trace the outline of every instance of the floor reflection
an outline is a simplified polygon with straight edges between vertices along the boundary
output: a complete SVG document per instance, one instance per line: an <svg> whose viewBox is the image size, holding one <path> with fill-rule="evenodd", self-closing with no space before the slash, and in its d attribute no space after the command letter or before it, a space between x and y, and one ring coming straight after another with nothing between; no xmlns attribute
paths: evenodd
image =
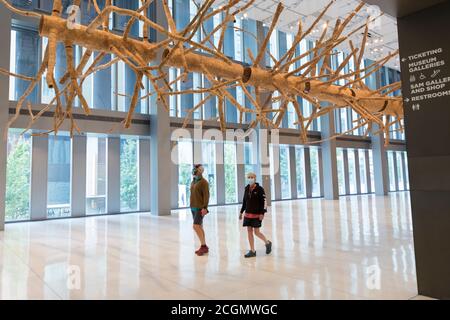
<svg viewBox="0 0 450 320"><path fill-rule="evenodd" d="M7 224L5 233L0 233L0 299L243 299L408 299L417 296L409 194L403 191L382 198L371 195L344 197L337 201L316 199L274 202L263 224L263 231L274 244L273 255L265 256L263 243L257 242L258 257L249 260L243 259L243 253L248 249L246 234L238 218L239 206L213 207L205 220L208 244L211 250L209 256L199 257L193 255L197 245L192 229L190 212L186 210L174 211L171 216L157 217L147 214L134 214L59 220L42 222Z"/></svg>

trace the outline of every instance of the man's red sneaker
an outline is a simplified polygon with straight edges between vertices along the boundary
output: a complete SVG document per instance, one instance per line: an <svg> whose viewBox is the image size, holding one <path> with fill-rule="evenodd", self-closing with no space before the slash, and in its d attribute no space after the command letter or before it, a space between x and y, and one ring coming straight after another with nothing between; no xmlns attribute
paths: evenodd
<svg viewBox="0 0 450 320"><path fill-rule="evenodd" d="M201 256L209 252L209 250L208 246L204 245L204 246L202 245L195 253L199 256Z"/></svg>

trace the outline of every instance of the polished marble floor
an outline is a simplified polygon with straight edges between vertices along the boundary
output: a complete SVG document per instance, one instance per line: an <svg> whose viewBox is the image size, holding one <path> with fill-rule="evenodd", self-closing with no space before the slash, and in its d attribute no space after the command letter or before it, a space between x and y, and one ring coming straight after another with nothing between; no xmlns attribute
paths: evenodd
<svg viewBox="0 0 450 320"><path fill-rule="evenodd" d="M205 220L207 239L211 252L208 256L198 257L193 254L197 244L192 230L190 213L185 210L174 211L171 216L158 217L147 214L133 214L57 220L38 222L7 224L4 232L0 232L0 299L408 299L417 298L412 231L408 193L393 193L386 197L378 197L371 195L344 197L337 202L318 199L275 202L264 222L263 231L274 242L274 252L269 256L264 255L262 243L257 243L257 258L244 260L243 255L247 249L246 231L241 227L238 218L238 205L213 208Z"/></svg>

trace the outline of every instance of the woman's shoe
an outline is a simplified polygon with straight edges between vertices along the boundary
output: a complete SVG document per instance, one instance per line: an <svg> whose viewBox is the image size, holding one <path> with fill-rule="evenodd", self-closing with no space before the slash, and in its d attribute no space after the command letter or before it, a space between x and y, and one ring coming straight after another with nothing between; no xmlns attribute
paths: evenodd
<svg viewBox="0 0 450 320"><path fill-rule="evenodd" d="M265 246L266 246L266 254L270 254L272 250L272 242L270 241L268 241Z"/></svg>
<svg viewBox="0 0 450 320"><path fill-rule="evenodd" d="M244 256L245 258L249 258L256 257L256 251L251 251L251 250L246 254Z"/></svg>

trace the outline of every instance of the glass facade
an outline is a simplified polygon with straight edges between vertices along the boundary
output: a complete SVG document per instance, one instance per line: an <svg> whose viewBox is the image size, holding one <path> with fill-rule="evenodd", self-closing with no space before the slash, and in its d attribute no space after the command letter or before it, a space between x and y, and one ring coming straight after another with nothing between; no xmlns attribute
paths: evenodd
<svg viewBox="0 0 450 320"><path fill-rule="evenodd" d="M295 146L296 155L295 160L296 158L296 170L297 192L297 197L300 198L306 198L306 192L305 171L305 160L304 148L300 146Z"/></svg>
<svg viewBox="0 0 450 320"><path fill-rule="evenodd" d="M62 133L55 135L48 135L48 174L47 197L47 217L50 218L69 217L71 214L71 167L72 163L71 140L70 136Z"/></svg>
<svg viewBox="0 0 450 320"><path fill-rule="evenodd" d="M402 151L387 151L388 166L389 178L389 190L393 192L396 191L402 191L409 190L409 178L408 167L407 156L406 152Z"/></svg>
<svg viewBox="0 0 450 320"><path fill-rule="evenodd" d="M347 149L348 163L349 193L352 194L356 194L358 186L357 185L357 179L355 155L355 150L351 149Z"/></svg>
<svg viewBox="0 0 450 320"><path fill-rule="evenodd" d="M355 151L357 152L357 156L359 160L360 183L361 193L363 194L368 192L367 170L366 155L366 150L358 149Z"/></svg>
<svg viewBox="0 0 450 320"><path fill-rule="evenodd" d="M30 216L31 167L31 138L29 134L21 135L21 131L16 129L10 129L9 131L7 143L7 177L6 184L5 207L5 220L8 221L29 220Z"/></svg>
<svg viewBox="0 0 450 320"><path fill-rule="evenodd" d="M320 167L319 153L320 151L318 147L310 147L310 158L311 170L312 192L312 196L315 197L320 197L321 195Z"/></svg>
<svg viewBox="0 0 450 320"><path fill-rule="evenodd" d="M342 148L337 148L337 169L338 181L339 195L344 195L347 193L345 181L345 177L344 156L344 152Z"/></svg>
<svg viewBox="0 0 450 320"><path fill-rule="evenodd" d="M10 66L10 71L13 73L34 77L38 71L39 57L39 35L37 31L31 28L27 28L19 26L12 26L11 35ZM29 84L29 81L24 80L14 77L10 77L9 96L9 100L18 100L25 91ZM38 88L35 88L29 96L27 100L32 103L39 103L38 92Z"/></svg>
<svg viewBox="0 0 450 320"><path fill-rule="evenodd" d="M397 191L396 170L395 156L394 152L390 151L388 151L387 154L388 161L389 179L389 191Z"/></svg>
<svg viewBox="0 0 450 320"><path fill-rule="evenodd" d="M138 211L138 139L131 137L121 137L120 142L120 211L123 212Z"/></svg>
<svg viewBox="0 0 450 320"><path fill-rule="evenodd" d="M296 181L297 198L318 197L322 196L322 173L320 148L311 145L305 153L305 146L281 144L275 154L270 146L271 163L279 160L279 172L274 172L275 166L271 166L271 193L274 200L295 198L290 185ZM20 130L11 129L8 136L6 206L6 219L10 221L30 219L30 205L32 146L30 135L19 136ZM48 137L47 217L67 217L71 215L71 192L72 142L68 135L63 133ZM81 88L91 108L111 111L128 111L135 78L134 72L122 62L86 78ZM86 154L86 215L107 213L107 133L100 135L88 134ZM239 203L238 190L238 168L237 144L233 142L224 143L224 172L217 172L216 142L204 141L202 145L202 160L210 187L210 205L218 204L217 190L225 190L225 204ZM373 156L371 150L337 148L339 195L374 192L374 180ZM11 30L10 72L31 76L37 72L48 39L39 37L37 28L14 18ZM139 146L137 137L122 136L120 144L120 212L128 212L139 210ZM257 42L254 36L258 23L252 19L239 17L234 25L228 25L225 34L223 51L230 59L247 64L252 64L248 51L257 52ZM184 208L189 206L190 186L192 179L193 148L191 139L178 142L178 207ZM406 153L402 151L387 151L390 191L409 190L408 170ZM170 95L170 116L183 117L196 103L205 98L205 94ZM178 28L186 26L197 11L192 0L173 0L169 2ZM284 55L294 40L292 34L275 30L270 40L269 47L270 54L276 58ZM380 71L367 78L364 83L374 89L397 81L401 78L398 71L384 67ZM349 131L359 116L349 108L335 110L335 122L336 132L341 133ZM174 90L183 90L210 86L208 79L201 74L189 74L187 81L177 81L172 86ZM27 98L32 104L49 103L53 97L53 91L48 89L44 79ZM194 119L217 120L217 98L212 98L192 115ZM244 172L257 172L256 157L252 143L245 142L243 147L244 153ZM226 100L225 115L228 122L250 122L255 115L242 115ZM17 100L28 85L27 81L10 77L9 100ZM25 1L13 0L13 4L21 8L51 11L51 1ZM208 33L221 23L223 17L217 16L204 22L204 27L193 38L198 41L205 38ZM66 68L64 46L59 44L57 50L56 81L60 79ZM233 88L228 91L240 104L248 108L254 108L249 98L241 88ZM295 129L296 114L291 103L281 123L282 128ZM82 0L83 23L89 23L94 15L94 9L88 0ZM114 30L122 30L130 18L111 14L110 22ZM294 58L314 47L313 41L303 40L296 48ZM312 103L298 97L299 104L304 115L308 116L313 110ZM126 8L136 9L139 2L131 0L116 0L113 4ZM332 62L332 68L337 68L348 55L343 52L336 52ZM135 112L147 113L151 104L150 99L142 99ZM399 131L397 123L390 134L392 140L404 140L404 133ZM73 62L79 62L86 50L75 46ZM131 30L131 37L143 36L137 22ZM180 69L170 68L169 77L172 81L181 74ZM216 33L205 46L218 45L220 33ZM307 56L291 66L291 71L312 58ZM148 94L151 89L149 83L144 81L141 96ZM320 131L322 125L316 119L309 130ZM104 64L113 59L114 55L106 55L98 64ZM347 134L366 135L366 127ZM224 186L217 186L217 176L224 178ZM266 66L274 65L273 60L266 54ZM290 163L292 150L295 150L295 164ZM89 58L88 67L97 56L96 52ZM153 19L155 14L151 6L149 16ZM373 61L367 60L362 63L367 66ZM250 94L254 97L255 92L249 87ZM352 62L347 71L355 68ZM339 80L337 84L345 84L345 80ZM64 1L65 9L70 2ZM105 4L99 1L100 8ZM151 31L151 38L156 35Z"/></svg>
<svg viewBox="0 0 450 320"><path fill-rule="evenodd" d="M280 146L280 166L281 188L281 195L282 199L290 199L291 197L291 190L290 185L291 187L290 174L290 169L289 146L285 145L281 145L283 146Z"/></svg>
<svg viewBox="0 0 450 320"><path fill-rule="evenodd" d="M209 185L210 197L210 204L212 205L217 204L217 200L216 177L216 144L212 141L203 141L202 144L202 163L205 170L203 174L204 178L208 181Z"/></svg>
<svg viewBox="0 0 450 320"><path fill-rule="evenodd" d="M238 203L237 194L237 178L236 155L236 144L233 142L224 142L224 163L225 185L225 203Z"/></svg>
<svg viewBox="0 0 450 320"><path fill-rule="evenodd" d="M98 136L87 136L86 161L86 215L97 214L102 214L106 213L107 173L107 138Z"/></svg>
<svg viewBox="0 0 450 320"><path fill-rule="evenodd" d="M190 199L190 187L192 180L193 154L193 145L191 140L183 140L178 142L178 175L179 179L178 186L178 204L180 208L189 207Z"/></svg>

